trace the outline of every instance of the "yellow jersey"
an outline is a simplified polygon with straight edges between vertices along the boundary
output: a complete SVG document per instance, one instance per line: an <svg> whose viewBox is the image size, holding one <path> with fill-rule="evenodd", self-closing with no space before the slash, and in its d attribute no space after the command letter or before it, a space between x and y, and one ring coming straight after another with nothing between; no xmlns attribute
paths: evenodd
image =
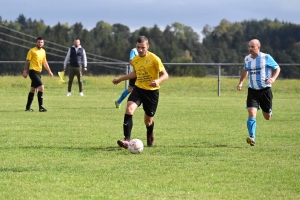
<svg viewBox="0 0 300 200"><path fill-rule="evenodd" d="M159 85L155 87L149 86L150 83L154 80L158 79L159 77L159 72L160 72L166 69L165 68L159 57L154 54L150 52L148 52L145 57L135 56L132 60L133 67L137 77L135 84L138 87L142 89L149 90L156 90L160 88L160 86Z"/></svg>
<svg viewBox="0 0 300 200"><path fill-rule="evenodd" d="M46 53L44 49L43 48L39 49L36 47L34 47L30 49L27 55L26 60L30 61L29 71L30 70L34 70L38 72L41 72L42 70L43 62L47 61L46 58Z"/></svg>

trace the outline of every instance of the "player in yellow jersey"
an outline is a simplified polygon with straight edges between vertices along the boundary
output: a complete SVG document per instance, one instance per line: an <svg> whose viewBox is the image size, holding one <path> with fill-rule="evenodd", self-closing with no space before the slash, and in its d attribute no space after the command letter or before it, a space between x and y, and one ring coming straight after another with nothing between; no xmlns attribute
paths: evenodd
<svg viewBox="0 0 300 200"><path fill-rule="evenodd" d="M148 39L144 36L139 36L136 42L136 47L138 52L138 56L135 56L132 60L133 72L118 78L113 79L112 81L115 85L122 81L130 79L137 78L135 84L135 88L132 92L128 98L127 105L124 117L123 129L124 135L124 140L118 140L117 143L120 147L127 149L128 147L128 143L130 140L133 123L132 117L136 109L143 103L144 117L144 122L146 126L147 132L147 146L153 146L154 142L154 116L156 112L157 107L159 98L160 83L168 79L168 74L163 65L160 58L151 52L148 51L150 45L149 44Z"/></svg>
<svg viewBox="0 0 300 200"><path fill-rule="evenodd" d="M44 112L48 111L43 107L43 98L44 86L42 82L41 77L42 65L47 70L51 77L53 77L53 74L50 68L46 59L46 54L45 50L42 48L44 45L44 40L41 36L36 39L36 47L31 48L28 52L26 59L26 62L24 67L23 76L25 79L29 75L31 82L30 92L29 92L25 111L33 112L33 109L31 109L31 104L33 100L35 92L37 91L39 110L40 112Z"/></svg>

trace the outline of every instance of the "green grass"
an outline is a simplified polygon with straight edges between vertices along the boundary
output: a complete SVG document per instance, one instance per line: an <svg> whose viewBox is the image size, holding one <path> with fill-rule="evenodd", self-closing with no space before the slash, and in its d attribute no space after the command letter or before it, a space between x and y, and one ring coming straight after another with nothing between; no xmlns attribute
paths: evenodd
<svg viewBox="0 0 300 200"><path fill-rule="evenodd" d="M123 82L116 86L111 83L112 76L85 77L84 98L78 95L78 86L74 83L72 96L66 97L67 84L58 85L58 78L42 77L45 85L44 103L48 113L39 113L36 96L32 105L33 113L24 112L30 81L21 77L2 76L0 80L1 123L0 142L0 199L7 199L300 199L300 159L300 119L300 97L299 80L277 80L273 86L274 100L274 118L269 121L264 120L260 112L257 118L257 144L254 148L246 144L247 131L246 127L247 113L245 107L246 87L241 91L236 91L237 79L221 79L221 96L217 97L217 78L171 78L162 84L159 106L155 118L155 147L145 147L143 154L135 155L118 147L116 141L123 138L122 125L125 106L125 101L119 110L115 108L114 103L124 88ZM134 116L133 138L139 138L146 144L145 130L142 108L138 108Z"/></svg>

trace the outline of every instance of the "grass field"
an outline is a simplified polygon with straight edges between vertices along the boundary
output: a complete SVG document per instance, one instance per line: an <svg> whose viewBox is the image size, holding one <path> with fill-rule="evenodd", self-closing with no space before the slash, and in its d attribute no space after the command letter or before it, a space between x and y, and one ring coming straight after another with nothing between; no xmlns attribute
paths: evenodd
<svg viewBox="0 0 300 200"><path fill-rule="evenodd" d="M49 112L39 114L36 95L32 105L35 112L24 112L30 81L21 77L2 76L0 80L1 123L0 140L0 199L150 199L285 199L300 199L300 99L300 80L277 80L273 86L274 102L274 117L269 121L264 120L260 112L257 118L257 145L251 148L245 141L247 134L246 124L247 114L245 107L246 87L241 91L236 91L237 79L221 79L221 96L217 97L217 80L213 78L176 78L172 77L161 85L159 106L155 118L155 147L145 147L143 154L135 155L117 146L116 141L123 138L122 125L125 105L124 101L120 109L115 108L114 103L124 88L124 82L116 86L111 83L112 76L85 77L85 97L79 97L78 86L74 83L72 96L66 97L67 84L58 85L58 76L51 79L44 75L43 80L45 85L44 104ZM146 131L143 121L143 111L140 107L135 113L132 137L141 139L146 144Z"/></svg>

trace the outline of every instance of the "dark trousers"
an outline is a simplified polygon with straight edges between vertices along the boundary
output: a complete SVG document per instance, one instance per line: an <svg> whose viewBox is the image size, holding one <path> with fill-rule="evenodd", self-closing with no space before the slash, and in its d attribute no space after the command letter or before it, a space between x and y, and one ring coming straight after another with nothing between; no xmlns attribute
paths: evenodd
<svg viewBox="0 0 300 200"><path fill-rule="evenodd" d="M79 92L82 92L83 87L82 74L82 67L74 67L70 66L69 71L69 77L68 88L68 92L71 92L72 85L75 74L77 77L79 88Z"/></svg>

